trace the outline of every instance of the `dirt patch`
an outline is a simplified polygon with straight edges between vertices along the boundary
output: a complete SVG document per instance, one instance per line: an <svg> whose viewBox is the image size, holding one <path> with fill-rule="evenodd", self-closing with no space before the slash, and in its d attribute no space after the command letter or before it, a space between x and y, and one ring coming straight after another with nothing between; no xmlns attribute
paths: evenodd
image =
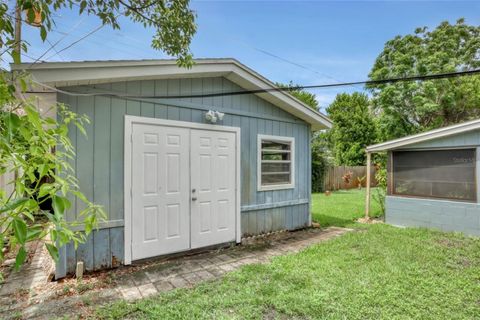
<svg viewBox="0 0 480 320"><path fill-rule="evenodd" d="M19 249L19 247L11 248L7 247L4 253L4 259L0 267L0 286L6 278L10 275L14 268L15 264L15 259ZM38 241L33 241L26 244L27 257L23 265L26 266L30 264L35 253L37 247L39 243Z"/></svg>
<svg viewBox="0 0 480 320"><path fill-rule="evenodd" d="M443 247L452 248L458 248L464 246L464 242L463 242L460 240L453 239L447 238L442 238L436 241L436 242Z"/></svg>
<svg viewBox="0 0 480 320"><path fill-rule="evenodd" d="M281 319L279 320L295 319L299 319L297 320L304 319L308 319L305 317L295 316L287 315L279 311L272 307L269 307L263 314L262 319L267 320L274 320Z"/></svg>
<svg viewBox="0 0 480 320"><path fill-rule="evenodd" d="M377 218L360 218L356 220L356 222L364 224L375 224L384 223L383 219Z"/></svg>

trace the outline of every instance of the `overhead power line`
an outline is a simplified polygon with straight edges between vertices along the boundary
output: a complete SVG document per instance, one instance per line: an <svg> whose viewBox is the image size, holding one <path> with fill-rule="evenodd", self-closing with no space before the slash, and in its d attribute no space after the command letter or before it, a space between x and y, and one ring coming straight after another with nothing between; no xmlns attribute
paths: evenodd
<svg viewBox="0 0 480 320"><path fill-rule="evenodd" d="M40 61L46 54L52 50L55 50L56 54L60 57L60 51L56 50L55 47L62 41L71 33L82 23L85 18L86 17L84 17L77 22L64 36L59 39L54 43L52 44L49 40L50 47L39 56L29 65L27 69L30 69Z"/></svg>
<svg viewBox="0 0 480 320"><path fill-rule="evenodd" d="M271 92L278 92L296 90L319 88L324 88L339 87L355 85L377 85L402 82L434 80L439 79L453 78L480 74L480 69L474 69L476 70L471 70L437 74L423 75L375 80L370 80L350 82L327 84L311 85L288 87L278 87L265 89L261 89L213 93L182 95L138 95L124 94L116 92L103 92L81 93L73 92L65 90L61 90L37 81L33 80L36 83L46 88L69 95L76 96L102 96L124 98L162 99L202 98L211 97L229 96L238 95L255 94Z"/></svg>
<svg viewBox="0 0 480 320"><path fill-rule="evenodd" d="M297 67L311 72L316 74L322 77L323 78L327 78L337 82L341 82L341 81L325 73L323 73L311 68L294 61L285 58L273 53L261 48L256 47L236 38L231 38L230 36L226 35L225 36L229 41L234 41L243 45L244 46L254 50L263 54Z"/></svg>

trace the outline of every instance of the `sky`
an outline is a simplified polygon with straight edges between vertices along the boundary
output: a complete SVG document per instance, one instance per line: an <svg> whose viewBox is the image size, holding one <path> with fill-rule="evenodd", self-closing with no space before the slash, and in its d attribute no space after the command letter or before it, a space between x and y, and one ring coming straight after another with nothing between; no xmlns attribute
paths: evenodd
<svg viewBox="0 0 480 320"><path fill-rule="evenodd" d="M463 16L469 24L480 25L480 1L197 1L193 0L190 7L196 11L198 30L190 47L195 58L235 58L272 81L286 83L291 82L301 85L323 84L366 80L376 58L382 50L385 42L397 36L411 33L418 27L426 26L432 29L444 20L453 23ZM49 61L66 61L169 58L164 53L151 49L150 45L154 30L145 28L126 19L121 19L121 31L105 27L66 50L56 53L100 25L100 21L96 17L80 16L76 11L62 10L54 14L56 25L44 44L40 39L39 30L29 26L23 27L23 38L29 42L30 48L27 54L33 58L40 57L53 43L62 40L41 59ZM363 91L363 86L309 90L316 95L322 111L330 104L338 93L344 92ZM23 56L24 63L32 59Z"/></svg>

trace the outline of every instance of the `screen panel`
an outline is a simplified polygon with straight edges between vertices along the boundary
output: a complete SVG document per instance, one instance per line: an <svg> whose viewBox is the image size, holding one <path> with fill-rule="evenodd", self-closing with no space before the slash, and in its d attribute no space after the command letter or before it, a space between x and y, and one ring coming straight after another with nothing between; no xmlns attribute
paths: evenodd
<svg viewBox="0 0 480 320"><path fill-rule="evenodd" d="M399 195L449 199L467 201L476 201L476 156L475 149L453 149L449 150L409 151L396 151L392 153L393 171L393 194Z"/></svg>

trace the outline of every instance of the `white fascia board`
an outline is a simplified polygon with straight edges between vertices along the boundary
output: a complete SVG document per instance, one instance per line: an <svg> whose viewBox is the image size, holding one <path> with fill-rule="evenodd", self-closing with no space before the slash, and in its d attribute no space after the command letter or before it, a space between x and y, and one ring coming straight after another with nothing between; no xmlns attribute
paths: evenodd
<svg viewBox="0 0 480 320"><path fill-rule="evenodd" d="M312 109L302 102L284 91L270 91L256 94L265 100L266 100L312 125L312 130L317 130L328 129L332 127L332 122L324 115L319 112ZM275 88L275 85L268 80L252 70L241 64L236 61L234 70L226 78L248 90L269 89Z"/></svg>
<svg viewBox="0 0 480 320"><path fill-rule="evenodd" d="M178 67L175 60L103 61L69 62L52 62L35 64L31 69L29 64L11 65L12 71L28 69L36 81L57 87L66 86L94 84L111 82L141 80L194 77L212 77L223 76L247 90L270 89L275 88L274 84L254 71L234 59L197 59L193 67L189 69ZM311 124L313 130L319 130L331 128L332 124L328 117L312 109L291 95L283 91L270 91L263 93L258 93L257 95L293 115Z"/></svg>
<svg viewBox="0 0 480 320"><path fill-rule="evenodd" d="M480 119L471 121L451 126L441 128L422 133L401 138L389 141L382 143L369 146L366 149L367 152L378 152L391 150L405 146L431 140L445 137L462 133L478 129L480 129Z"/></svg>
<svg viewBox="0 0 480 320"><path fill-rule="evenodd" d="M156 65L135 63L130 65L120 64L122 65L110 65L107 63L98 63L98 66L93 63L87 63L82 67L77 67L78 63L73 63L71 68L68 63L62 64L54 63L51 68L47 68L45 63L42 68L38 67L29 70L36 81L58 87L63 86L93 84L117 81L126 81L171 78L224 76L232 69L226 64L217 64L214 69L211 64L198 64L194 67L190 69L180 68L175 64L169 63L170 64L162 63Z"/></svg>

